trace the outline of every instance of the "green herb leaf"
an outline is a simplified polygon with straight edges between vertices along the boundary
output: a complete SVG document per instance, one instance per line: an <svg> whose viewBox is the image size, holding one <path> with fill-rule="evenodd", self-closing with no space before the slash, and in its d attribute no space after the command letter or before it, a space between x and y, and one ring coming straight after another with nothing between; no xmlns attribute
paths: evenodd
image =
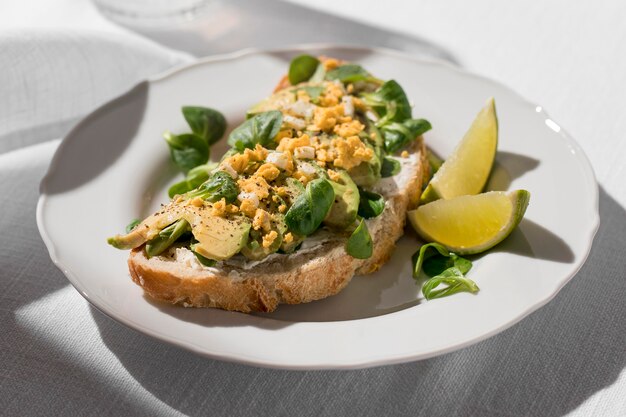
<svg viewBox="0 0 626 417"><path fill-rule="evenodd" d="M328 213L334 201L335 194L332 186L329 181L323 178L318 178L308 183L304 192L298 196L285 215L285 221L289 229L296 234L302 236L306 236L312 234L320 225Z"/></svg>
<svg viewBox="0 0 626 417"><path fill-rule="evenodd" d="M460 292L466 292L475 293L479 291L478 286L471 280L465 277L459 268L455 267L452 267L447 269L440 274L426 281L422 288L422 292L427 300L448 296ZM441 285L445 286L442 288L437 288Z"/></svg>
<svg viewBox="0 0 626 417"><path fill-rule="evenodd" d="M313 103L316 103L324 90L324 87L318 86L307 86L299 88L298 88L293 91L296 95L298 91L305 91L310 98Z"/></svg>
<svg viewBox="0 0 626 417"><path fill-rule="evenodd" d="M313 76L317 69L320 62L318 59L310 55L304 54L296 57L291 61L288 74L289 81L293 85L295 85L308 80Z"/></svg>
<svg viewBox="0 0 626 417"><path fill-rule="evenodd" d="M422 268L427 275L433 277L426 281L422 289L424 296L428 299L438 298L464 291L475 293L479 290L478 286L471 280L464 276L472 267L471 261L454 254L438 243L429 243L421 247L412 257L413 265L413 276L417 279ZM440 285L445 285L444 288L436 289Z"/></svg>
<svg viewBox="0 0 626 417"><path fill-rule="evenodd" d="M407 97L401 86L394 80L390 80L386 82L373 93L362 93L361 96L366 104L372 107L382 117L375 123L379 128L390 122L400 122L411 118L411 108Z"/></svg>
<svg viewBox="0 0 626 417"><path fill-rule="evenodd" d="M308 82L313 83L319 83L323 81L325 77L326 71L324 65L318 65L315 71L312 76L308 79Z"/></svg>
<svg viewBox="0 0 626 417"><path fill-rule="evenodd" d="M237 184L233 178L227 173L223 171L218 171L213 173L210 178L196 189L190 192L185 195L186 199L198 197L211 202L215 202L224 198L227 203L233 203L236 199L239 193L239 189Z"/></svg>
<svg viewBox="0 0 626 417"><path fill-rule="evenodd" d="M194 134L185 134L175 135L169 132L165 132L164 137L169 146L172 159L177 166L185 173L197 166L206 163L209 157L209 147L207 142L202 138Z"/></svg>
<svg viewBox="0 0 626 417"><path fill-rule="evenodd" d="M419 276L424 260L430 258L438 253L443 256L449 257L452 253L446 248L440 244L436 243L430 243L421 246L419 250L414 253L412 257L413 269L413 277L417 279Z"/></svg>
<svg viewBox="0 0 626 417"><path fill-rule="evenodd" d="M385 203L384 199L381 195L377 193L364 190L359 187L359 193L360 197L358 211L358 215L364 218L373 218L379 216L384 211Z"/></svg>
<svg viewBox="0 0 626 417"><path fill-rule="evenodd" d="M127 234L131 232L137 225L141 223L141 220L139 219L134 219L126 226L125 230Z"/></svg>
<svg viewBox="0 0 626 417"><path fill-rule="evenodd" d="M401 123L393 122L387 124L381 128L385 143L385 147L388 153L395 153L413 141L420 135L431 129L431 125L426 119L408 119Z"/></svg>
<svg viewBox="0 0 626 417"><path fill-rule="evenodd" d="M346 243L346 252L351 256L358 259L368 259L373 254L373 243L364 219L361 219L358 225Z"/></svg>
<svg viewBox="0 0 626 417"><path fill-rule="evenodd" d="M281 112L276 110L260 113L248 119L230 133L228 140L229 145L241 151L246 148L252 149L258 144L267 147L271 147L274 138L279 132L282 122L283 117Z"/></svg>
<svg viewBox="0 0 626 417"><path fill-rule="evenodd" d="M178 221L167 227L162 230L157 237L147 242L145 247L148 257L156 256L160 254L170 247L172 244L186 232L191 231L190 223L183 219L179 219Z"/></svg>
<svg viewBox="0 0 626 417"><path fill-rule="evenodd" d="M455 254L451 254L451 256L443 256L439 254L436 254L424 260L422 267L422 269L427 276L432 277L439 275L444 271L452 267L456 267L464 274L468 272L472 267L472 263L467 259L459 256Z"/></svg>
<svg viewBox="0 0 626 417"><path fill-rule="evenodd" d="M397 175L401 170L401 165L399 161L392 157L384 156L382 161L381 170L381 177L385 178Z"/></svg>
<svg viewBox="0 0 626 417"><path fill-rule="evenodd" d="M182 111L183 115L190 127L193 133L200 137L205 139L209 145L213 144L216 142L223 136L227 126L227 122L223 115L219 111L209 108L197 106L183 106Z"/></svg>
<svg viewBox="0 0 626 417"><path fill-rule="evenodd" d="M169 197L172 198L176 195L182 195L198 187L209 178L210 174L218 165L216 162L211 162L207 164L200 165L192 169L187 173L186 178L182 181L174 184L169 188L168 193Z"/></svg>
<svg viewBox="0 0 626 417"><path fill-rule="evenodd" d="M338 80L344 83L352 83L360 81L365 81L382 82L374 77L362 67L356 64L346 64L335 68L327 72L325 76L325 80Z"/></svg>

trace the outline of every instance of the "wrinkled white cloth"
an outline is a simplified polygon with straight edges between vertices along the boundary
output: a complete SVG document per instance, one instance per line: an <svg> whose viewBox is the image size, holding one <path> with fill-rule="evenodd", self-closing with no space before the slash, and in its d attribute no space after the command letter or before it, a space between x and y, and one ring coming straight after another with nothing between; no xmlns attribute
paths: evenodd
<svg viewBox="0 0 626 417"><path fill-rule="evenodd" d="M325 371L303 372L268 370L210 360L139 334L104 316L86 302L51 262L34 223L39 183L61 138L83 115L107 100L122 93L146 77L191 60L191 56L120 31L91 31L84 27L74 31L55 28L0 33L0 275L0 415L153 415L311 415L350 415L497 416L626 415L626 277L624 271L626 216L624 208L601 188L600 211L602 223L586 265L551 303L510 329L477 345L430 360L356 371Z"/></svg>
<svg viewBox="0 0 626 417"><path fill-rule="evenodd" d="M61 136L81 117L100 104L124 92L141 80L176 65L188 62L192 59L187 53L170 50L140 37L99 31L37 30L19 31L0 32L0 50L3 66L0 76L0 153Z"/></svg>

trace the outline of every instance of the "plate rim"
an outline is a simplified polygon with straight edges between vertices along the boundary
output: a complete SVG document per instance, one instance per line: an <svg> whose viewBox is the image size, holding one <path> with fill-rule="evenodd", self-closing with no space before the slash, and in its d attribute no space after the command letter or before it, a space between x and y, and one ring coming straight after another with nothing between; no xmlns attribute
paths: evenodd
<svg viewBox="0 0 626 417"><path fill-rule="evenodd" d="M297 370L332 369L358 369L427 359L461 349L489 338L516 324L551 301L580 270L587 260L600 224L599 207L599 187L595 173L588 157L576 140L560 125L558 131L553 129L565 144L576 156L576 160L592 184L592 193L588 198L592 203L593 216L590 222L590 228L585 238L585 247L579 261L554 290L523 310L517 317L480 335L422 354L402 354L394 356L372 357L362 360L338 362L334 361L316 361L314 365L308 364L282 364L270 359L225 352L208 351L206 347L187 341L182 341L174 337L146 327L139 323L111 312L94 301L71 270L58 258L56 247L47 230L44 219L44 213L47 200L47 183L54 174L64 149L76 137L75 133L93 117L122 100L146 84L163 82L188 69L213 63L231 61L253 55L284 54L320 50L334 50L359 51L390 56L424 65L437 66L461 76L470 77L493 84L505 90L527 107L534 110L544 120L553 120L543 106L535 104L511 88L499 81L453 65L447 61L435 58L414 56L402 51L381 47L369 47L330 43L306 43L277 48L248 48L233 52L201 58L193 62L176 66L137 83L124 92L102 104L85 115L65 136L55 151L47 170L40 183L39 190L40 194L36 209L36 223L42 239L55 266L62 271L72 286L97 310L116 321L130 328L169 344L189 350L197 354L214 359L267 368ZM378 317L368 317L355 320L372 320Z"/></svg>

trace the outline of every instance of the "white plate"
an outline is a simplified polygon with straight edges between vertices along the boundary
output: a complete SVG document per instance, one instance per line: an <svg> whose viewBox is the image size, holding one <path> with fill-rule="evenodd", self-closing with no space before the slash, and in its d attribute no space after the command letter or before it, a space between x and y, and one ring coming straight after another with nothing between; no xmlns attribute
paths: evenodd
<svg viewBox="0 0 626 417"><path fill-rule="evenodd" d="M363 367L422 359L464 347L502 331L549 301L583 265L599 222L597 185L590 165L581 149L540 107L532 105L507 88L492 81L440 63L420 61L393 51L332 47L311 47L271 52L251 51L209 59L149 80L92 113L77 126L60 145L42 185L37 214L38 227L54 261L80 293L102 312L141 332L210 357L264 366L295 369ZM178 178L168 162L168 150L161 137L163 130L183 131L187 128L180 112L181 105L204 105L222 110L232 127L240 122L247 107L269 94L286 69L291 56L304 49L357 62L381 78L398 80L414 104L414 116L428 118L435 128L426 134L427 144L442 156L449 154L488 97L496 97L500 129L498 168L492 179L493 188L528 189L533 195L524 221L508 240L476 261L469 275L482 289L476 296L464 293L425 303L410 275L410 256L419 244L411 232L402 239L390 263L374 276L356 277L340 295L306 305L282 306L271 315L248 315L209 309L184 309L151 302L129 278L126 263L127 252L116 250L106 244L106 237L121 231L132 218L144 216L166 200L166 187Z"/></svg>

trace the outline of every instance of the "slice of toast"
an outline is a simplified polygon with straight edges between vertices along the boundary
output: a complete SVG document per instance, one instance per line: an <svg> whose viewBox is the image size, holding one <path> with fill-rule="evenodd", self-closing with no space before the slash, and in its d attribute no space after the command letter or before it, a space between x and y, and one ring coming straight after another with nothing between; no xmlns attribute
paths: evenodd
<svg viewBox="0 0 626 417"><path fill-rule="evenodd" d="M239 256L218 264L214 267L205 267L198 263L190 251L183 248L174 248L162 256L147 258L143 245L131 251L128 261L129 268L133 281L142 287L148 295L158 300L188 307L211 307L244 312L260 311L273 312L279 304L295 304L308 302L334 295L344 288L355 274L366 274L376 271L390 258L396 243L403 233L407 210L416 206L427 169L426 150L421 137L416 140L407 157L398 158L403 168L396 176L382 179L371 189L385 197L385 209L380 216L366 221L373 241L373 255L367 260L356 259L347 254L344 248L347 239L322 230L306 238L302 247L293 254L274 254L260 261L248 261Z"/></svg>

